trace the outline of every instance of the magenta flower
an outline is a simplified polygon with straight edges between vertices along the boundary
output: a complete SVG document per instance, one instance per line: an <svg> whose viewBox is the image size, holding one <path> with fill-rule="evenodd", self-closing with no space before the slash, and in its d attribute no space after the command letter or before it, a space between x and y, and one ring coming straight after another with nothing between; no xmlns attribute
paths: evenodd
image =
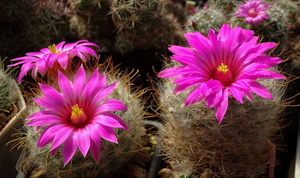
<svg viewBox="0 0 300 178"><path fill-rule="evenodd" d="M234 15L237 17L246 17L245 21L248 25L249 24L253 23L256 28L258 24L258 23L262 21L264 20L262 19L269 19L265 10L269 8L270 7L265 4L263 4L262 5L261 0L251 0L246 2L242 5L240 5L240 9L238 10L238 14Z"/></svg>
<svg viewBox="0 0 300 178"><path fill-rule="evenodd" d="M74 56L78 56L85 63L90 55L96 57L97 57L97 53L93 49L87 46L94 46L100 48L96 44L89 42L86 40L81 40L74 43L67 44L66 45L64 41L56 45L48 46L48 48L43 48L38 52L34 52L26 53L27 56L12 59L11 61L18 61L18 62L8 66L16 66L22 64L21 70L18 79L19 84L25 75L25 74L31 70L31 74L33 78L37 78L37 72L44 76L50 66L50 68L59 66L65 69Z"/></svg>
<svg viewBox="0 0 300 178"><path fill-rule="evenodd" d="M99 162L100 156L101 138L111 142L118 143L117 138L117 134L112 127L127 130L129 129L125 122L113 113L109 113L108 111L118 111L127 109L125 105L123 105L121 101L114 99L104 99L114 90L116 83L106 86L106 78L104 74L100 75L96 69L86 81L86 74L83 67L81 65L72 83L64 74L59 71L58 74L58 83L60 91L57 90L45 84L39 84L43 95L42 97L33 99L37 104L46 109L37 112L28 117L27 120L31 120L26 125L35 126L38 131L38 129L45 128L39 138L38 143L38 147L42 147L51 142L52 142L51 155L54 156L60 148L60 145L63 145L63 160L65 165L70 161L78 148L85 157L89 151L96 162Z"/></svg>
<svg viewBox="0 0 300 178"><path fill-rule="evenodd" d="M186 33L185 36L191 48L172 45L169 50L175 54L170 57L181 63L181 66L170 68L160 72L157 76L167 78L175 78L174 83L177 85L173 93L178 94L187 89L193 87L195 88L189 94L186 99L185 104L187 106L200 101L205 98L206 103L209 108L215 107L215 115L220 124L228 107L228 97L231 96L242 104L244 96L253 102L252 92L264 98L273 99L268 89L255 80L259 78L276 79L283 79L286 77L275 71L269 70L268 68L275 66L281 62L280 58L268 56L263 54L266 50L273 48L277 44L270 42L257 44L258 38L252 30L245 30L240 27L232 28L227 24L223 24L217 35L214 30L210 30L207 38L198 32Z"/></svg>

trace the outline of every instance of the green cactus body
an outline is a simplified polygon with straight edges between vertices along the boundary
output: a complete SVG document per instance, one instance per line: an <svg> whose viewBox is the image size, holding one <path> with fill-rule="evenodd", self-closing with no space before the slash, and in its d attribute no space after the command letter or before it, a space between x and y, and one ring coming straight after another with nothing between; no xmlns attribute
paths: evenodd
<svg viewBox="0 0 300 178"><path fill-rule="evenodd" d="M133 44L133 48L128 49L126 46L125 49L122 43L119 46L118 40L115 44L115 48L120 52L127 53L137 49L145 50L154 48L162 50L166 49L170 43L174 42L179 43L183 41L181 36L182 36L183 31L180 24L177 19L172 12L168 12L165 2L158 0L138 0L140 1L132 0L113 0L111 4L111 9L110 13L115 26L118 30L117 39L123 39L128 38L131 42ZM123 37L118 37L119 35Z"/></svg>
<svg viewBox="0 0 300 178"><path fill-rule="evenodd" d="M65 40L65 36L69 31L69 24L67 15L72 12L72 10L69 3L62 0L59 1L55 0L48 0L40 1L36 0L32 0L28 2L30 10L29 8L30 13L27 13L27 18L25 22L25 28L24 35L26 40L26 51L35 51L39 50L43 46L48 46L55 43L58 43Z"/></svg>
<svg viewBox="0 0 300 178"><path fill-rule="evenodd" d="M219 9L224 12L223 14L227 17L231 17L233 12L234 14L235 12L234 13L234 8L237 4L241 4L245 2L245 0L234 0L236 1L228 0L208 0L207 2L208 6L212 6L216 8L217 9Z"/></svg>
<svg viewBox="0 0 300 178"><path fill-rule="evenodd" d="M18 95L17 95L15 86L16 85L12 82L16 80L12 77L14 77L14 70L8 69L10 68L5 69L3 62L6 60L1 58L0 59L0 102L0 110L1 112L10 113L12 109L16 107L15 104L16 104L18 99Z"/></svg>
<svg viewBox="0 0 300 178"><path fill-rule="evenodd" d="M277 1L266 1L262 3L266 3L269 7L266 11L269 19L267 21L266 19L260 23L259 23L258 27L255 28L251 23L251 25L247 24L244 22L244 18L238 18L233 16L229 19L229 23L234 26L240 26L244 28L250 29L255 31L256 34L263 37L263 41L272 41L284 43L287 41L287 37L291 27L295 24L297 20L296 20L295 16L297 16L298 12L296 5L293 2L289 1L275 0ZM237 11L237 5L235 11L236 13ZM282 49L278 50L281 51Z"/></svg>
<svg viewBox="0 0 300 178"><path fill-rule="evenodd" d="M71 6L74 10L74 13L69 15L70 21L70 25L71 33L81 39L86 39L97 44L101 46L101 50L111 50L111 44L114 38L115 34L113 24L111 19L108 15L110 4L110 0L70 0Z"/></svg>
<svg viewBox="0 0 300 178"><path fill-rule="evenodd" d="M115 82L119 83L115 89L109 97L122 101L127 107L128 111L118 111L114 113L125 121L130 129L127 131L117 129L118 137L118 144L106 141L102 139L101 150L101 158L99 163L96 163L89 153L85 158L78 149L71 161L65 167L62 158L62 154L61 149L53 158L50 155L51 144L41 148L37 148L37 141L42 131L35 132L33 127L24 125L26 139L26 144L23 146L28 150L20 164L21 167L29 172L33 169L41 169L44 171L43 175L47 177L111 177L124 175L126 165L127 165L137 157L150 156L141 153L141 151L145 151L145 144L146 146L145 135L146 135L143 123L143 119L145 115L144 105L140 97L145 91L143 90L133 92L130 82L133 72L127 73L121 72L114 67L104 68L99 69L102 73L104 71L107 77L108 84ZM32 104L28 114L29 115L42 109L37 106Z"/></svg>
<svg viewBox="0 0 300 178"><path fill-rule="evenodd" d="M277 80L264 79L259 81L270 90L273 95L274 100L264 99L256 95L253 103L246 101L242 105L233 98L229 98L229 104L227 112L221 124L218 124L212 108L208 110L204 100L187 107L184 106L185 99L189 91L184 92L177 96L172 93L175 86L170 79L163 79L159 86L159 98L161 109L161 115L164 125L164 133L162 137L163 144L162 149L166 157L173 161L174 170L179 175L183 175L197 177L203 174L208 174L212 177L221 177L228 178L239 177L248 178L267 177L268 170L269 166L273 166L272 160L275 156L274 146L281 138L281 134L277 135L281 127L280 114L284 107L282 101L283 85Z"/></svg>
<svg viewBox="0 0 300 178"><path fill-rule="evenodd" d="M186 30L190 32L197 31L201 32L203 34L207 34L205 33L209 32L209 29L213 29L215 30L219 29L222 24L226 22L226 20L224 14L221 10L218 9L213 7L210 7L206 9L197 9L196 13L192 15L188 18L188 21L186 26Z"/></svg>
<svg viewBox="0 0 300 178"><path fill-rule="evenodd" d="M289 28L288 26L289 22L288 15L287 11L281 6L275 2L274 4L271 4L269 9L267 9L269 20L265 21L256 29L256 33L262 36L268 41L275 41L280 42L281 40L282 39L287 37L288 32Z"/></svg>

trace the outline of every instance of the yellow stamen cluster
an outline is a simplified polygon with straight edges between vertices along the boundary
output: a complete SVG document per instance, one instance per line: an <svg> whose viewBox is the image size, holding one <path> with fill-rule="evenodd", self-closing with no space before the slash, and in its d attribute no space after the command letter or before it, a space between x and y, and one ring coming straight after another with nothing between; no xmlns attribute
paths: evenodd
<svg viewBox="0 0 300 178"><path fill-rule="evenodd" d="M218 71L224 73L222 74L227 74L229 70L228 67L228 66L223 63L220 64L222 65L219 65L217 69Z"/></svg>
<svg viewBox="0 0 300 178"><path fill-rule="evenodd" d="M75 105L70 108L72 108L71 119L76 119L80 118L85 115L85 114L82 108L79 108L78 104Z"/></svg>
<svg viewBox="0 0 300 178"><path fill-rule="evenodd" d="M60 51L56 51L56 45L54 44L50 46L48 46L48 48L52 54L58 53L56 54L61 54L61 52Z"/></svg>

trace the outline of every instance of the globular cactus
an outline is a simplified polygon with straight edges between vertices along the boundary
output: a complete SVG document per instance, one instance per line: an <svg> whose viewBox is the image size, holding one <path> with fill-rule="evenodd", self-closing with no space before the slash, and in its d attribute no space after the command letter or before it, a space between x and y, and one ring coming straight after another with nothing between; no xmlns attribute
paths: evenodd
<svg viewBox="0 0 300 178"><path fill-rule="evenodd" d="M14 108L16 103L19 96L17 95L15 86L13 82L15 81L14 76L14 70L7 68L5 68L3 62L4 64L5 59L0 58L0 101L0 111L3 112L8 113Z"/></svg>
<svg viewBox="0 0 300 178"><path fill-rule="evenodd" d="M221 124L218 124L215 117L212 109L208 109L204 101L199 102L189 106L184 106L185 99L189 91L186 91L176 96L172 93L175 86L170 79L163 79L158 86L158 100L161 111L160 115L163 122L163 134L161 137L163 144L162 149L165 154L166 158L172 160L174 172L179 176L206 177L222 177L226 178L239 177L248 178L267 177L268 173L270 167L274 166L275 162L276 143L279 143L281 136L278 132L281 127L281 112L284 108L283 98L284 84L277 80L267 79L260 80L260 82L268 88L272 94L274 99L270 100L255 96L253 103L247 101L241 104L232 98L229 98L229 104L227 112ZM172 63L173 66L178 64Z"/></svg>
<svg viewBox="0 0 300 178"><path fill-rule="evenodd" d="M229 0L208 0L207 3L208 6L212 5L221 9L225 12L223 13L232 13L234 5L234 2Z"/></svg>
<svg viewBox="0 0 300 178"><path fill-rule="evenodd" d="M229 23L233 26L241 26L248 29L254 30L256 34L263 37L263 41L274 41L283 43L285 42L291 27L295 24L297 20L296 17L298 13L298 10L295 3L290 1L285 1L279 0L273 1L269 0L271 1L262 1L270 7L266 10L267 15L269 19L265 19L261 22L259 23L257 27L255 27L252 25L247 24L244 22L244 18L235 17L233 16L229 19ZM236 5L235 11L237 12L238 7Z"/></svg>
<svg viewBox="0 0 300 178"><path fill-rule="evenodd" d="M209 7L207 8L203 8L201 9L197 8L195 13L191 15L188 19L186 27L186 30L190 32L198 31L202 33L203 34L207 33L210 30L208 29L212 29L216 30L220 28L222 24L226 23L226 19L223 11L214 7Z"/></svg>
<svg viewBox="0 0 300 178"><path fill-rule="evenodd" d="M180 24L177 19L172 12L168 12L166 8L166 3L160 0L142 0L138 1L132 0L113 0L111 4L111 9L110 13L113 21L117 30L117 39L121 39L128 38L134 46L134 48L130 50L122 44L115 43L115 47L119 52L126 53L139 49L144 50L153 49L165 50L169 44L174 43L180 43L183 41L181 35L182 37L183 30ZM119 34L123 37L118 37Z"/></svg>
<svg viewBox="0 0 300 178"><path fill-rule="evenodd" d="M168 12L172 12L176 18L177 18L180 23L184 24L186 22L188 14L189 14L189 10L186 6L188 5L186 5L187 1L184 6L182 2L181 4L180 2L175 0L174 2L174 0L170 2L165 4L165 7Z"/></svg>
<svg viewBox="0 0 300 178"><path fill-rule="evenodd" d="M145 111L144 104L141 97L145 90L135 90L132 88L131 79L136 74L134 71L130 72L121 72L111 65L102 64L100 68L100 72L105 72L107 79L107 83L110 84L114 82L118 82L117 86L113 92L109 96L109 98L117 99L123 102L127 107L128 111L118 111L113 113L115 114L124 120L130 129L126 131L125 130L117 129L118 139L118 144L102 140L101 149L101 158L99 163L96 163L89 153L85 158L78 149L71 161L65 167L63 163L61 149L54 157L50 157L49 152L52 146L48 145L41 148L37 148L37 140L41 133L41 132L35 132L33 127L24 125L24 127L26 138L23 138L27 141L24 146L27 151L20 162L19 166L27 172L42 170L43 176L50 177L112 177L126 174L126 166L137 157L149 157L149 154L141 153L146 150L145 146L147 141L145 139L146 135L143 120L145 116ZM33 104L28 111L29 111L29 115L43 109ZM89 68L94 70L94 66Z"/></svg>
<svg viewBox="0 0 300 178"><path fill-rule="evenodd" d="M61 0L41 0L43 1L35 0L31 0L26 2L29 7L25 24L24 34L26 41L27 47L26 51L34 51L38 50L42 46L48 46L61 41L64 41L69 31L69 23L68 14L72 13L72 9L67 1Z"/></svg>
<svg viewBox="0 0 300 178"><path fill-rule="evenodd" d="M278 7L279 5L283 10L284 8L285 13L287 13L287 16L289 20L289 23L292 24L296 23L297 19L299 16L299 12L298 7L296 3L297 2L294 2L290 0L286 1L282 0L278 0L276 2Z"/></svg>
<svg viewBox="0 0 300 178"><path fill-rule="evenodd" d="M108 14L110 7L110 0L71 0L70 3L73 10L74 8L74 13L69 15L70 21L70 25L71 33L75 36L81 39L86 39L95 43L101 47L101 51L112 51L112 44L114 39L115 33L114 28L111 17Z"/></svg>
<svg viewBox="0 0 300 178"><path fill-rule="evenodd" d="M270 4L270 8L267 10L269 18L269 20L265 21L262 24L256 31L256 33L262 36L268 41L275 41L279 42L283 39L287 37L289 29L289 24L288 13L287 9L286 9L277 2L276 1L272 4Z"/></svg>

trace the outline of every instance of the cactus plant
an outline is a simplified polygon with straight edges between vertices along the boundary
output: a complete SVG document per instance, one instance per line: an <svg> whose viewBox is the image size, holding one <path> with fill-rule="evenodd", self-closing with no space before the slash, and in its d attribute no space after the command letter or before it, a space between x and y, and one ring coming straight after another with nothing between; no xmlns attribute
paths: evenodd
<svg viewBox="0 0 300 178"><path fill-rule="evenodd" d="M163 79L158 91L161 92L158 100L162 110L161 116L164 123L163 146L164 153L174 162L176 171L180 174L197 176L226 177L265 177L268 166L273 167L275 163L275 145L281 136L276 133L280 128L280 117L285 104L282 100L283 92L282 88L284 84L274 79L286 79L286 77L276 70L276 66L283 61L279 58L264 54L268 50L278 45L272 42L260 43L259 37L255 36L253 31L243 29L239 27L232 28L227 24L223 24L217 33L211 29L206 37L198 32L188 32L185 36L190 46L186 47L173 45L168 48L174 54L170 57L176 62L171 62L170 67L158 73L158 77L169 79L174 78L175 87L170 80ZM270 168L270 178L273 172Z"/></svg>
<svg viewBox="0 0 300 178"><path fill-rule="evenodd" d="M1 63L0 64L0 114L1 119L0 126L0 131L3 129L9 120L11 118L7 117L7 115L11 115L11 112L17 112L17 102L19 98L19 96L15 87L16 87L14 81L14 70L7 68L5 69L4 65L5 57L4 59L0 58Z"/></svg>
<svg viewBox="0 0 300 178"><path fill-rule="evenodd" d="M154 48L154 49L165 50L170 43L180 43L183 41L181 36L183 31L180 24L177 19L172 12L167 11L165 2L158 0L145 0L137 1L131 0L127 1L121 0L113 0L111 4L111 9L110 13L113 21L118 31L117 37L117 39L123 39L127 38L134 45L134 49L129 49L121 43L121 46L119 43L115 43L115 47L119 52L126 53L130 52L136 49L146 50ZM120 35L122 37L118 37Z"/></svg>
<svg viewBox="0 0 300 178"><path fill-rule="evenodd" d="M164 134L162 137L164 155L173 162L174 170L178 175L198 177L202 174L207 174L212 177L266 177L268 169L274 162L270 161L275 158L274 149L274 145L280 141L281 135L277 133L281 127L280 113L284 108L283 94L284 84L277 80L267 79L260 80L260 82L270 90L274 97L273 101L255 96L253 104L248 101L241 105L233 99L229 99L229 104L228 109L223 121L220 125L216 122L213 111L214 110L208 109L204 101L185 107L183 103L189 91L186 91L177 96L172 93L175 86L170 79L163 79L158 87L161 113L160 114L164 124L163 128ZM174 66L179 65L174 62L168 65Z"/></svg>
<svg viewBox="0 0 300 178"><path fill-rule="evenodd" d="M20 163L20 166L28 172L33 169L37 170L41 169L44 170L43 175L47 177L80 177L84 175L84 177L93 177L97 176L102 177L107 177L116 176L124 174L125 166L131 162L137 154L144 155L139 152L144 149L145 144L143 126L142 120L145 115L144 106L140 96L146 91L142 90L138 91L133 91L130 83L131 78L134 77L134 72L125 73L118 70L110 64L106 64L102 64L100 71L106 73L108 83L118 82L117 87L109 97L117 99L123 102L127 107L128 111L118 111L114 113L122 118L126 122L130 129L127 131L117 129L119 143L117 144L103 140L101 147L101 158L99 163L96 163L89 153L85 158L78 150L75 154L70 163L65 166L64 167L61 155L61 150L53 157L49 157L49 150L51 149L49 145L41 148L37 148L37 140L41 133L42 132L35 132L33 128L29 126L24 126L26 138L22 138L27 142L24 146L27 151L24 158ZM35 105L31 105L31 109L28 110L30 115L31 114L43 109ZM91 65L90 70L93 70L95 67Z"/></svg>
<svg viewBox="0 0 300 178"><path fill-rule="evenodd" d="M58 0L45 0L41 1L35 0L30 1L26 2L29 7L28 11L31 13L27 13L27 17L25 21L25 30L23 34L26 39L26 51L35 51L42 46L48 46L54 43L57 43L61 41L65 40L67 33L68 35L69 29L68 14L71 14L73 10L72 9L69 3L62 0L56 1Z"/></svg>
<svg viewBox="0 0 300 178"><path fill-rule="evenodd" d="M204 34L208 32L210 28L216 30L220 28L222 24L226 22L226 19L223 12L219 9L216 8L212 6L212 7L205 8L201 9L196 9L196 13L192 14L188 19L186 27L186 30L190 32L197 31L198 31Z"/></svg>
<svg viewBox="0 0 300 178"><path fill-rule="evenodd" d="M71 33L81 39L87 39L95 43L101 47L100 51L111 51L115 33L113 24L112 20L108 14L110 7L110 0L72 0L70 1L72 9L74 9L74 13L69 15L70 21L70 25Z"/></svg>
<svg viewBox="0 0 300 178"><path fill-rule="evenodd" d="M289 1L285 1L278 0L274 1L267 1L263 2L266 3L269 7L266 11L269 19L266 19L261 22L257 27L242 22L241 18L240 18L233 16L229 19L229 23L233 26L241 26L245 28L255 30L256 34L263 37L263 41L274 41L284 43L287 41L286 39L290 30L290 29L296 21L295 16L298 12L297 8L294 2ZM283 50L281 48L279 51Z"/></svg>

